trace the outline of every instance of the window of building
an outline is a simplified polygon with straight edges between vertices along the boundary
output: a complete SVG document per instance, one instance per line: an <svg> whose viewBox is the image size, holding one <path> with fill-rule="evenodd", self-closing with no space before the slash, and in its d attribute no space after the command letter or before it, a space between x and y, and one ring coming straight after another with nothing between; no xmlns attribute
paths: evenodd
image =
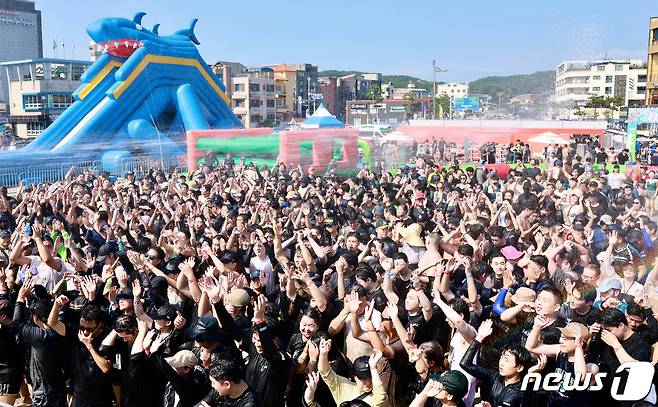
<svg viewBox="0 0 658 407"><path fill-rule="evenodd" d="M249 90L253 92L256 92L260 91L260 84L256 83L251 83L249 86Z"/></svg>
<svg viewBox="0 0 658 407"><path fill-rule="evenodd" d="M66 80L68 77L68 66L64 64L59 64L51 63L51 79L56 80Z"/></svg>
<svg viewBox="0 0 658 407"><path fill-rule="evenodd" d="M234 84L234 91L236 92L240 92L245 90L244 85L245 84Z"/></svg>
<svg viewBox="0 0 658 407"><path fill-rule="evenodd" d="M605 94L608 95L612 94L612 87L605 87Z"/></svg>
<svg viewBox="0 0 658 407"><path fill-rule="evenodd" d="M613 79L613 77L611 76L606 76L605 83L612 83Z"/></svg>
<svg viewBox="0 0 658 407"><path fill-rule="evenodd" d="M615 71L623 71L624 66L622 65L615 65Z"/></svg>
<svg viewBox="0 0 658 407"><path fill-rule="evenodd" d="M261 105L261 101L259 100L252 100L254 99L250 100L250 107L254 108L255 107L260 107Z"/></svg>
<svg viewBox="0 0 658 407"><path fill-rule="evenodd" d="M275 90L275 85L271 84L267 84L266 87L266 91L269 92L274 92Z"/></svg>
<svg viewBox="0 0 658 407"><path fill-rule="evenodd" d="M271 108L275 107L275 103L274 99L269 99L266 101L267 107L271 107Z"/></svg>
<svg viewBox="0 0 658 407"><path fill-rule="evenodd" d="M86 69L86 66L82 65L73 65L72 68L72 77L71 79L75 81L79 81L80 80L82 75Z"/></svg>
<svg viewBox="0 0 658 407"><path fill-rule="evenodd" d="M73 102L73 97L67 94L52 94L50 100L51 98L52 103L48 103L51 107L59 109L63 109L69 107Z"/></svg>
<svg viewBox="0 0 658 407"><path fill-rule="evenodd" d="M601 76L599 75L595 75L594 77L593 75L593 80L600 80L601 78Z"/></svg>
<svg viewBox="0 0 658 407"><path fill-rule="evenodd" d="M27 125L27 135L30 136L37 136L41 134L44 131L45 127L45 123L41 122L28 122Z"/></svg>
<svg viewBox="0 0 658 407"><path fill-rule="evenodd" d="M34 110L43 109L44 107L42 104L41 95L23 95L23 106L25 110Z"/></svg>
<svg viewBox="0 0 658 407"><path fill-rule="evenodd" d="M647 75L638 75L638 82L646 82L647 80Z"/></svg>
<svg viewBox="0 0 658 407"><path fill-rule="evenodd" d="M637 94L642 95L644 95L646 92L646 87L638 87L637 90Z"/></svg>
<svg viewBox="0 0 658 407"><path fill-rule="evenodd" d="M598 92L600 91L600 87L593 87L592 90L592 92Z"/></svg>
<svg viewBox="0 0 658 407"><path fill-rule="evenodd" d="M277 85L276 88L276 92L279 93L283 93L283 87L279 85Z"/></svg>
<svg viewBox="0 0 658 407"><path fill-rule="evenodd" d="M234 106L235 108L244 107L244 100L234 100Z"/></svg>
<svg viewBox="0 0 658 407"><path fill-rule="evenodd" d="M602 72L600 71L605 71L605 65L598 65L597 67L597 71Z"/></svg>
<svg viewBox="0 0 658 407"><path fill-rule="evenodd" d="M282 99L277 99L276 101L276 105L277 107L281 107L285 106L285 101Z"/></svg>

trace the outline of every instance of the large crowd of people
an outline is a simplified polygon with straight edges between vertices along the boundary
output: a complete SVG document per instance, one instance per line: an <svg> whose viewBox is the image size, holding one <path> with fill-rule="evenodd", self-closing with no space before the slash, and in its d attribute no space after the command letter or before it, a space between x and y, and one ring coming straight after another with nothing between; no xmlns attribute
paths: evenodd
<svg viewBox="0 0 658 407"><path fill-rule="evenodd" d="M391 172L365 168L348 175L313 167L277 165L268 169L226 156L191 174L156 169L119 178L73 168L61 182L0 189L0 401L10 405L57 406L238 406L242 407L421 406L647 406L657 402L654 385L636 401L615 401L610 388L623 389L629 372L616 370L627 361L656 362L658 291L658 227L653 217L657 178L647 171L594 170L575 148L560 148L560 163L530 159L503 175L479 165L465 168L450 165L446 143L436 142L406 165ZM540 378L552 373L559 385L548 390Z"/></svg>

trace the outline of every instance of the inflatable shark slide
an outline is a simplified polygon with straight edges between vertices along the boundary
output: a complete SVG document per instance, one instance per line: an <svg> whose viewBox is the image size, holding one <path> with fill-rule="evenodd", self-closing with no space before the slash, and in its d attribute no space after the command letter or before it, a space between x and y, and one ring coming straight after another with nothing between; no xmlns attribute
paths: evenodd
<svg viewBox="0 0 658 407"><path fill-rule="evenodd" d="M73 93L74 103L64 112L37 138L20 150L0 153L0 171L5 173L12 168L54 163L90 160L99 160L108 166L121 159L140 156L170 156L185 153L184 134L189 130L241 128L241 123L231 110L224 84L212 71L200 56L196 47L199 43L194 33L197 20L193 20L188 28L167 36L159 36L157 23L150 31L141 25L145 13L140 12L132 20L123 18L104 18L90 24L87 28L88 35L104 48L103 54L82 76L82 85Z"/></svg>

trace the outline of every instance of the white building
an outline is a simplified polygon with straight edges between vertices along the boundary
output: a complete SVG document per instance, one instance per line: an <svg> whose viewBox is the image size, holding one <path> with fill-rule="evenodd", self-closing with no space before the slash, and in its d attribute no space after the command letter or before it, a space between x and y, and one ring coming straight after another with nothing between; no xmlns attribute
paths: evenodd
<svg viewBox="0 0 658 407"><path fill-rule="evenodd" d="M468 97L469 86L468 83L445 83L441 84L436 84L436 93L437 97L443 94L448 95L453 102L455 98L464 98Z"/></svg>
<svg viewBox="0 0 658 407"><path fill-rule="evenodd" d="M555 98L555 103L575 105L583 107L591 96L598 96L621 97L624 101L625 106L635 106L642 105L645 99L647 76L647 69L641 60L602 60L600 61L565 61L559 64L556 69Z"/></svg>
<svg viewBox="0 0 658 407"><path fill-rule="evenodd" d="M417 88L414 83L410 82L405 88L393 88L393 99L404 99L406 94L410 93L413 94L416 99L429 98L430 96L430 92L423 88Z"/></svg>

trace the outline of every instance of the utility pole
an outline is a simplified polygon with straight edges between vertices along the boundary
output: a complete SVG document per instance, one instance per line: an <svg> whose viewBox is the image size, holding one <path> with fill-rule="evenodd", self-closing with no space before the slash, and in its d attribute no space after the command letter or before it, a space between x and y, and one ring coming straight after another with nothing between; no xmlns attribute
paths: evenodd
<svg viewBox="0 0 658 407"><path fill-rule="evenodd" d="M432 62L433 82L433 87L431 104L432 108L432 117L433 121L435 119L436 107L436 73L447 72L447 70L443 70L440 68L436 66L436 61L434 58Z"/></svg>

